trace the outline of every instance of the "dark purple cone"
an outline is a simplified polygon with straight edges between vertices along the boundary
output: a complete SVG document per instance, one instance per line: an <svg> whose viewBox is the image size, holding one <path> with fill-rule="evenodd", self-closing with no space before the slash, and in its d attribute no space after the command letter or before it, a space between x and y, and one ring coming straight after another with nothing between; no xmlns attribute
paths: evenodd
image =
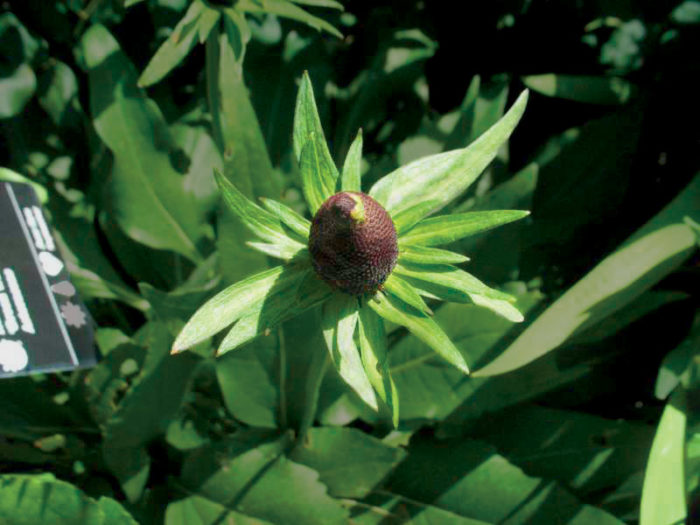
<svg viewBox="0 0 700 525"><path fill-rule="evenodd" d="M387 278L395 265L398 255L397 237L394 225L386 210L370 196L357 192L342 192L332 196L322 204L313 219L310 232L309 245L313 267L320 277L333 287L352 295L374 293ZM361 206L355 201L361 199Z"/></svg>

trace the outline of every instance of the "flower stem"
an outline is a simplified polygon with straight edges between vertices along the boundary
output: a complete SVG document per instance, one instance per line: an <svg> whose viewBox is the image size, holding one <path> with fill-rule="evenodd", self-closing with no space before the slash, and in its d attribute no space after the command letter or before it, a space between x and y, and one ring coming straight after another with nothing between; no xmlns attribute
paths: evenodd
<svg viewBox="0 0 700 525"><path fill-rule="evenodd" d="M312 357L308 372L305 391L305 405L300 424L298 443L303 443L309 430L313 424L317 410L320 390L327 368L329 361L328 352L324 345L317 345Z"/></svg>

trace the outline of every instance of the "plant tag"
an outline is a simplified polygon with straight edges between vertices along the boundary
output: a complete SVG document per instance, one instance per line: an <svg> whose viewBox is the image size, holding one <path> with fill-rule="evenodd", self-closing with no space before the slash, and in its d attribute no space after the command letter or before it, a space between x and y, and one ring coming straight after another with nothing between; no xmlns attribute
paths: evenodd
<svg viewBox="0 0 700 525"><path fill-rule="evenodd" d="M33 373L75 369L94 365L97 361L94 342L93 322L71 281L35 192L30 185L0 182L0 378Z"/></svg>

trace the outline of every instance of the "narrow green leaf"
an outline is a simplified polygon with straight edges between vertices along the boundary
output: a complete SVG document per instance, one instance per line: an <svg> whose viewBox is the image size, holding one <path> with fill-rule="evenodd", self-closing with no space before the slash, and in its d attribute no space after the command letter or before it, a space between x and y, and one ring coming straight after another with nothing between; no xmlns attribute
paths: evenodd
<svg viewBox="0 0 700 525"><path fill-rule="evenodd" d="M314 16L288 1L284 0L265 0L264 4L253 0L239 0L236 4L236 8L246 12L255 13L269 13L299 21L315 29L325 31L341 39L342 35L334 26L322 19Z"/></svg>
<svg viewBox="0 0 700 525"><path fill-rule="evenodd" d="M362 130L360 129L347 154L343 167L341 183L341 191L350 191L361 192L361 171L362 151L363 143Z"/></svg>
<svg viewBox="0 0 700 525"><path fill-rule="evenodd" d="M339 2L332 0L290 0L296 4L305 5L319 7L324 7L336 9L343 11L344 9L343 5Z"/></svg>
<svg viewBox="0 0 700 525"><path fill-rule="evenodd" d="M425 219L419 223L406 234L400 238L400 245L411 245L434 246L451 243L465 237L486 231L510 222L516 221L529 215L529 211L511 210L493 210L447 215Z"/></svg>
<svg viewBox="0 0 700 525"><path fill-rule="evenodd" d="M308 72L304 72L297 96L294 119L293 145L295 155L301 166L304 193L311 208L314 213L318 207L313 208L308 196L314 196L314 204L318 198L316 195L323 197L321 202L335 193L338 176L337 169L330 154L320 121L312 87ZM305 161L303 151L310 148ZM312 144L311 148L308 144Z"/></svg>
<svg viewBox="0 0 700 525"><path fill-rule="evenodd" d="M287 239L284 243L272 244L247 241L246 245L260 252L272 257L286 261L290 260L301 255L302 252L306 250L307 246L291 239Z"/></svg>
<svg viewBox="0 0 700 525"><path fill-rule="evenodd" d="M297 243L288 237L284 231L280 223L274 215L260 207L244 196L238 188L222 175L218 170L214 170L215 178L223 195L224 200L229 207L248 229L260 238L274 244L280 244Z"/></svg>
<svg viewBox="0 0 700 525"><path fill-rule="evenodd" d="M684 523L687 513L685 475L684 470L686 429L685 396L683 389L678 389L672 395L663 412L651 450L645 473L641 506L640 525L671 524Z"/></svg>
<svg viewBox="0 0 700 525"><path fill-rule="evenodd" d="M0 181L16 182L30 185L36 193L39 200L42 204L46 204L48 200L48 193L45 187L26 177L14 171L4 167L0 167Z"/></svg>
<svg viewBox="0 0 700 525"><path fill-rule="evenodd" d="M393 294L406 303L412 306L422 313L429 315L433 315L432 311L425 303L421 297L409 283L401 278L395 273L391 273L383 285L384 289Z"/></svg>
<svg viewBox="0 0 700 525"><path fill-rule="evenodd" d="M200 0L191 3L189 8L185 15L176 26L171 34L158 49L138 79L138 86L145 87L155 84L163 78L183 60L195 45L198 33L198 23L203 13L207 11L215 13L218 20L218 12L207 8Z"/></svg>
<svg viewBox="0 0 700 525"><path fill-rule="evenodd" d="M332 299L324 304L323 312L322 327L327 346L330 353L331 360L339 374L348 385L352 387L362 400L376 411L378 407L376 397L362 364L359 352L354 341L354 334L358 320L358 299L352 296L336 294Z"/></svg>
<svg viewBox="0 0 700 525"><path fill-rule="evenodd" d="M298 274L298 279L290 279L283 290L278 290L253 311L243 316L229 332L221 343L217 351L217 355L221 355L236 348L262 334L266 333L281 323L296 316L328 299L332 293L330 288L320 281L310 268Z"/></svg>
<svg viewBox="0 0 700 525"><path fill-rule="evenodd" d="M547 96L587 103L609 105L623 104L628 101L634 92L633 86L624 79L617 77L565 75L551 73L549 74L533 75L521 77L521 79L526 86L534 91Z"/></svg>
<svg viewBox="0 0 700 525"><path fill-rule="evenodd" d="M211 32L219 21L221 14L219 10L206 8L200 17L197 24L197 32L199 43L204 44L207 40Z"/></svg>
<svg viewBox="0 0 700 525"><path fill-rule="evenodd" d="M573 335L584 331L629 303L677 267L696 250L697 236L691 228L682 222L686 215L697 216L697 204L700 193L700 176L696 176L690 184L661 212L629 238L620 248L607 257L549 307L499 356L475 374L487 376L506 373L521 367L560 346Z"/></svg>
<svg viewBox="0 0 700 525"><path fill-rule="evenodd" d="M155 104L136 88L135 70L105 26L95 25L85 32L81 41L90 80L90 103L94 126L101 139L114 154L114 163L109 184L109 195L117 224L133 239L152 248L173 250L194 261L202 259L196 245L201 233L196 207L184 190L183 179L173 167L163 142L167 144L169 135L166 121Z"/></svg>
<svg viewBox="0 0 700 525"><path fill-rule="evenodd" d="M429 200L431 201L422 202L413 206L406 208L392 216L392 221L393 221L398 235L401 236L407 233L417 224L435 209L439 205L439 201L435 200Z"/></svg>
<svg viewBox="0 0 700 525"><path fill-rule="evenodd" d="M324 184L331 180L335 181L335 179L329 176L335 168L330 164L327 163L327 159L319 153L319 144L313 140L309 140L302 150L300 162L300 169L304 196L308 205L312 215L318 210L325 200L335 193L333 189Z"/></svg>
<svg viewBox="0 0 700 525"><path fill-rule="evenodd" d="M510 136L523 114L529 93L526 91L521 94L508 112L497 122L467 148L446 152L420 159L398 169L378 181L371 189L369 193L391 213L411 207L427 200L437 199L439 202L433 211L437 211L451 202L464 192L493 159L501 146Z"/></svg>
<svg viewBox="0 0 700 525"><path fill-rule="evenodd" d="M259 273L228 287L204 304L192 317L184 327L173 344L173 352L180 352L214 335L257 307L270 293L274 293L278 289L283 289L290 279L295 279L300 270L294 267L285 267L280 266Z"/></svg>
<svg viewBox="0 0 700 525"><path fill-rule="evenodd" d="M359 338L362 361L369 380L382 401L388 406L391 412L393 426L398 428L399 420L399 400L395 384L389 370L389 365L387 355L387 343L384 325L382 319L366 305L362 305L359 311Z"/></svg>
<svg viewBox="0 0 700 525"><path fill-rule="evenodd" d="M435 248L421 246L405 245L400 245L399 250L399 262L405 262L421 264L457 264L469 261L469 258L460 254L446 250Z"/></svg>
<svg viewBox="0 0 700 525"><path fill-rule="evenodd" d="M275 200L264 198L260 198L261 201L266 209L275 215L288 227L293 231L308 240L311 225L310 221L300 215L295 211L287 206Z"/></svg>
<svg viewBox="0 0 700 525"><path fill-rule="evenodd" d="M432 318L420 314L416 314L414 310L398 300L386 295L378 291L368 304L375 312L388 321L404 326L414 335L429 346L442 357L467 375L469 372L469 368L462 355L442 329Z"/></svg>

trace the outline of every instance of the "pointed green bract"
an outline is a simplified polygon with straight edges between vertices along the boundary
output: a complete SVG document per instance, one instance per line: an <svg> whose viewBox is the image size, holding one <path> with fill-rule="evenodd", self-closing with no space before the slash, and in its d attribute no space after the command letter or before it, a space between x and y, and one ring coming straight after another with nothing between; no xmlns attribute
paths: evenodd
<svg viewBox="0 0 700 525"><path fill-rule="evenodd" d="M300 170L302 181L303 193L312 215L318 210L324 201L334 194L335 178L330 178L327 175L335 169L333 165L328 163L328 159L319 152L319 144L312 140L307 142L302 151L300 161ZM332 179L333 186L324 185L324 180L327 182Z"/></svg>
<svg viewBox="0 0 700 525"><path fill-rule="evenodd" d="M257 274L228 287L208 301L193 315L177 337L173 345L173 353L187 349L200 342L214 335L259 306L262 301L271 293L283 288L290 279L296 279L302 270L296 267L284 267L280 266Z"/></svg>
<svg viewBox="0 0 700 525"><path fill-rule="evenodd" d="M287 261L299 256L301 252L307 249L306 245L300 243L291 239L289 239L281 244L272 244L257 242L246 242L246 245L260 252L275 258Z"/></svg>
<svg viewBox="0 0 700 525"><path fill-rule="evenodd" d="M430 200L432 201L423 202L394 214L392 217L397 233L400 237L408 232L434 209L439 205L439 201L435 200Z"/></svg>
<svg viewBox="0 0 700 525"><path fill-rule="evenodd" d="M401 245L399 249L399 262L405 262L417 264L457 264L469 261L469 257L450 251L431 247L408 245Z"/></svg>
<svg viewBox="0 0 700 525"><path fill-rule="evenodd" d="M357 135L350 147L345 160L342 173L341 186L341 191L350 191L361 192L361 171L362 151L363 143L362 130L359 130Z"/></svg>
<svg viewBox="0 0 700 525"><path fill-rule="evenodd" d="M406 327L410 332L432 348L438 354L467 375L469 371L468 366L462 355L442 329L433 319L417 312L401 301L378 291L368 304L375 312L388 321Z"/></svg>
<svg viewBox="0 0 700 525"><path fill-rule="evenodd" d="M399 400L394 382L390 375L388 363L386 335L382 319L365 304L359 309L359 338L362 361L370 382L384 403L391 409L393 426L398 428L399 418Z"/></svg>
<svg viewBox="0 0 700 525"><path fill-rule="evenodd" d="M489 309L495 313L513 322L521 322L524 318L517 308L511 304L515 299L507 294L489 287L467 272L449 265L418 266L401 264L394 269L396 273L407 278L412 285L416 280L420 283L418 287L420 292L424 290L435 295L441 299L456 302L471 302Z"/></svg>
<svg viewBox="0 0 700 525"><path fill-rule="evenodd" d="M275 250L287 254L294 253L303 248L302 244L288 237L277 218L245 197L239 190L218 171L214 170L216 180L222 192L225 201L228 206L255 235L276 247L265 252L274 254Z"/></svg>
<svg viewBox="0 0 700 525"><path fill-rule="evenodd" d="M314 275L310 268L298 274L298 279L291 279L288 286L283 290L279 290L272 296L266 299L253 311L245 315L233 326L219 346L217 356L240 347L241 345L274 328L281 323L302 313L308 309L320 304L331 296L331 290Z"/></svg>
<svg viewBox="0 0 700 525"><path fill-rule="evenodd" d="M311 209L314 213L323 201L335 193L337 181L339 175L329 151L323 132L314 97L312 84L306 71L302 78L297 97L294 120L293 145L295 155L300 164L304 194Z"/></svg>
<svg viewBox="0 0 700 525"><path fill-rule="evenodd" d="M266 0L263 2L256 0L238 0L236 3L236 8L249 13L266 14L271 14L299 21L319 31L325 31L341 39L342 35L333 25L322 19L314 16L290 2L286 0ZM337 8L334 2L330 5L325 2L312 2L308 0L305 2L295 2L301 4L305 3L316 6Z"/></svg>
<svg viewBox="0 0 700 525"><path fill-rule="evenodd" d="M286 205L274 200L265 198L260 198L261 201L266 209L272 213L288 227L293 231L308 240L311 222Z"/></svg>
<svg viewBox="0 0 700 525"><path fill-rule="evenodd" d="M462 194L494 158L502 144L509 138L523 114L529 93L525 90L518 98L509 111L494 125L466 148L430 156L413 162L396 170L380 180L371 188L369 195L375 198L390 213L406 209L428 200L437 199L438 203L433 211L437 211Z"/></svg>
<svg viewBox="0 0 700 525"><path fill-rule="evenodd" d="M392 273L387 279L383 285L386 290L396 296L403 301L417 309L418 311L429 315L433 314L432 310L427 306L421 297L410 284L394 273Z"/></svg>
<svg viewBox="0 0 700 525"><path fill-rule="evenodd" d="M406 234L400 238L400 245L411 245L434 246L447 244L471 235L489 230L498 226L521 219L529 215L529 211L511 210L495 210L489 211L469 212L465 213L440 216L426 219L420 222Z"/></svg>
<svg viewBox="0 0 700 525"><path fill-rule="evenodd" d="M348 383L364 402L374 409L378 409L376 397L362 364L359 352L354 341L354 334L358 319L358 307L357 298L344 294L335 294L330 301L324 303L322 325L324 337L333 363L340 376Z"/></svg>

